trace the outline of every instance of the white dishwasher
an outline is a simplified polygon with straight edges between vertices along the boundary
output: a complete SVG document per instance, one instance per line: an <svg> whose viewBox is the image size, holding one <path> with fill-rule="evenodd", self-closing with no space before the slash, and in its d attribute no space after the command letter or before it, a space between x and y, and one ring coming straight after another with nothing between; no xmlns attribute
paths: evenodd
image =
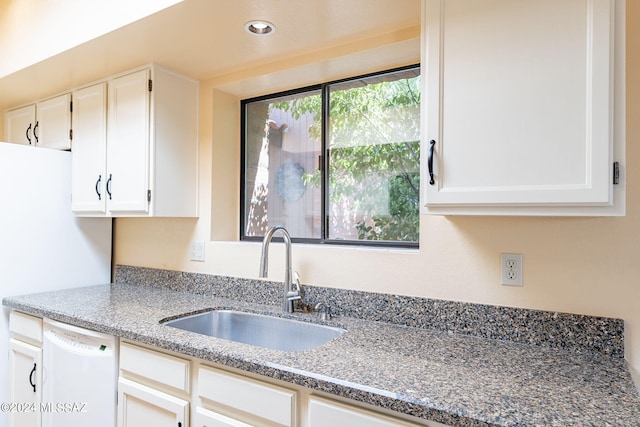
<svg viewBox="0 0 640 427"><path fill-rule="evenodd" d="M117 383L118 370L117 366L118 356L117 341L115 337L44 318L43 357L43 388L41 410L43 427L114 427L116 423Z"/></svg>

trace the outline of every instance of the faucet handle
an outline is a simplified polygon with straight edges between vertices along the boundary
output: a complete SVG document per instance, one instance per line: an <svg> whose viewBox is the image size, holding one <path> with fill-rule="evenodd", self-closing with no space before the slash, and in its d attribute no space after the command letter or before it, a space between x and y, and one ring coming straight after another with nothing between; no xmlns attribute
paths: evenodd
<svg viewBox="0 0 640 427"><path fill-rule="evenodd" d="M301 288L299 278L299 273L296 271L294 271L292 284L295 289L288 292L287 293L287 299L290 301L297 300L301 300Z"/></svg>
<svg viewBox="0 0 640 427"><path fill-rule="evenodd" d="M331 315L329 307L325 304L321 302L317 303L315 307L314 306L315 311L319 312L322 321L326 321L331 319Z"/></svg>
<svg viewBox="0 0 640 427"><path fill-rule="evenodd" d="M293 284L295 288L295 291L299 293L301 292L300 277L298 271L294 271L293 276Z"/></svg>
<svg viewBox="0 0 640 427"><path fill-rule="evenodd" d="M301 297L297 291L291 291L287 293L287 299L288 301L301 300Z"/></svg>

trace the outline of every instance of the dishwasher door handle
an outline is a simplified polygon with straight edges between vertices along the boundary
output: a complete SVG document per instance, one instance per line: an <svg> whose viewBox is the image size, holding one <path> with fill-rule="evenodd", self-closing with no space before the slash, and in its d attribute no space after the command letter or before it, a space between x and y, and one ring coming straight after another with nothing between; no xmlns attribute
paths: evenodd
<svg viewBox="0 0 640 427"><path fill-rule="evenodd" d="M113 357L113 348L109 345L90 345L69 339L54 330L46 330L44 334L49 341L56 346L59 347L72 354L82 355L94 357Z"/></svg>

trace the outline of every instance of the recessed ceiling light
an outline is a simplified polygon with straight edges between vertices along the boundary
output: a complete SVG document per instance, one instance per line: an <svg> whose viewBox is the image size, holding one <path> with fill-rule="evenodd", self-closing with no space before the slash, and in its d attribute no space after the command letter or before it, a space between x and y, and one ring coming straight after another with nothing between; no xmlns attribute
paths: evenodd
<svg viewBox="0 0 640 427"><path fill-rule="evenodd" d="M257 21L250 21L245 24L245 30L251 34L260 35L266 35L275 32L275 25L269 22L265 21L255 20Z"/></svg>

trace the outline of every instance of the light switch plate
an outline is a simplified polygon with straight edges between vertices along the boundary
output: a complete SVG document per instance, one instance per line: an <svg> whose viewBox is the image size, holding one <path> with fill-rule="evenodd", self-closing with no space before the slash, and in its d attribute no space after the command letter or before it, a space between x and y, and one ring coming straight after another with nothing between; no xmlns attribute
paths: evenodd
<svg viewBox="0 0 640 427"><path fill-rule="evenodd" d="M192 261L205 262L205 247L204 242L200 241L193 241L190 246L190 260Z"/></svg>

